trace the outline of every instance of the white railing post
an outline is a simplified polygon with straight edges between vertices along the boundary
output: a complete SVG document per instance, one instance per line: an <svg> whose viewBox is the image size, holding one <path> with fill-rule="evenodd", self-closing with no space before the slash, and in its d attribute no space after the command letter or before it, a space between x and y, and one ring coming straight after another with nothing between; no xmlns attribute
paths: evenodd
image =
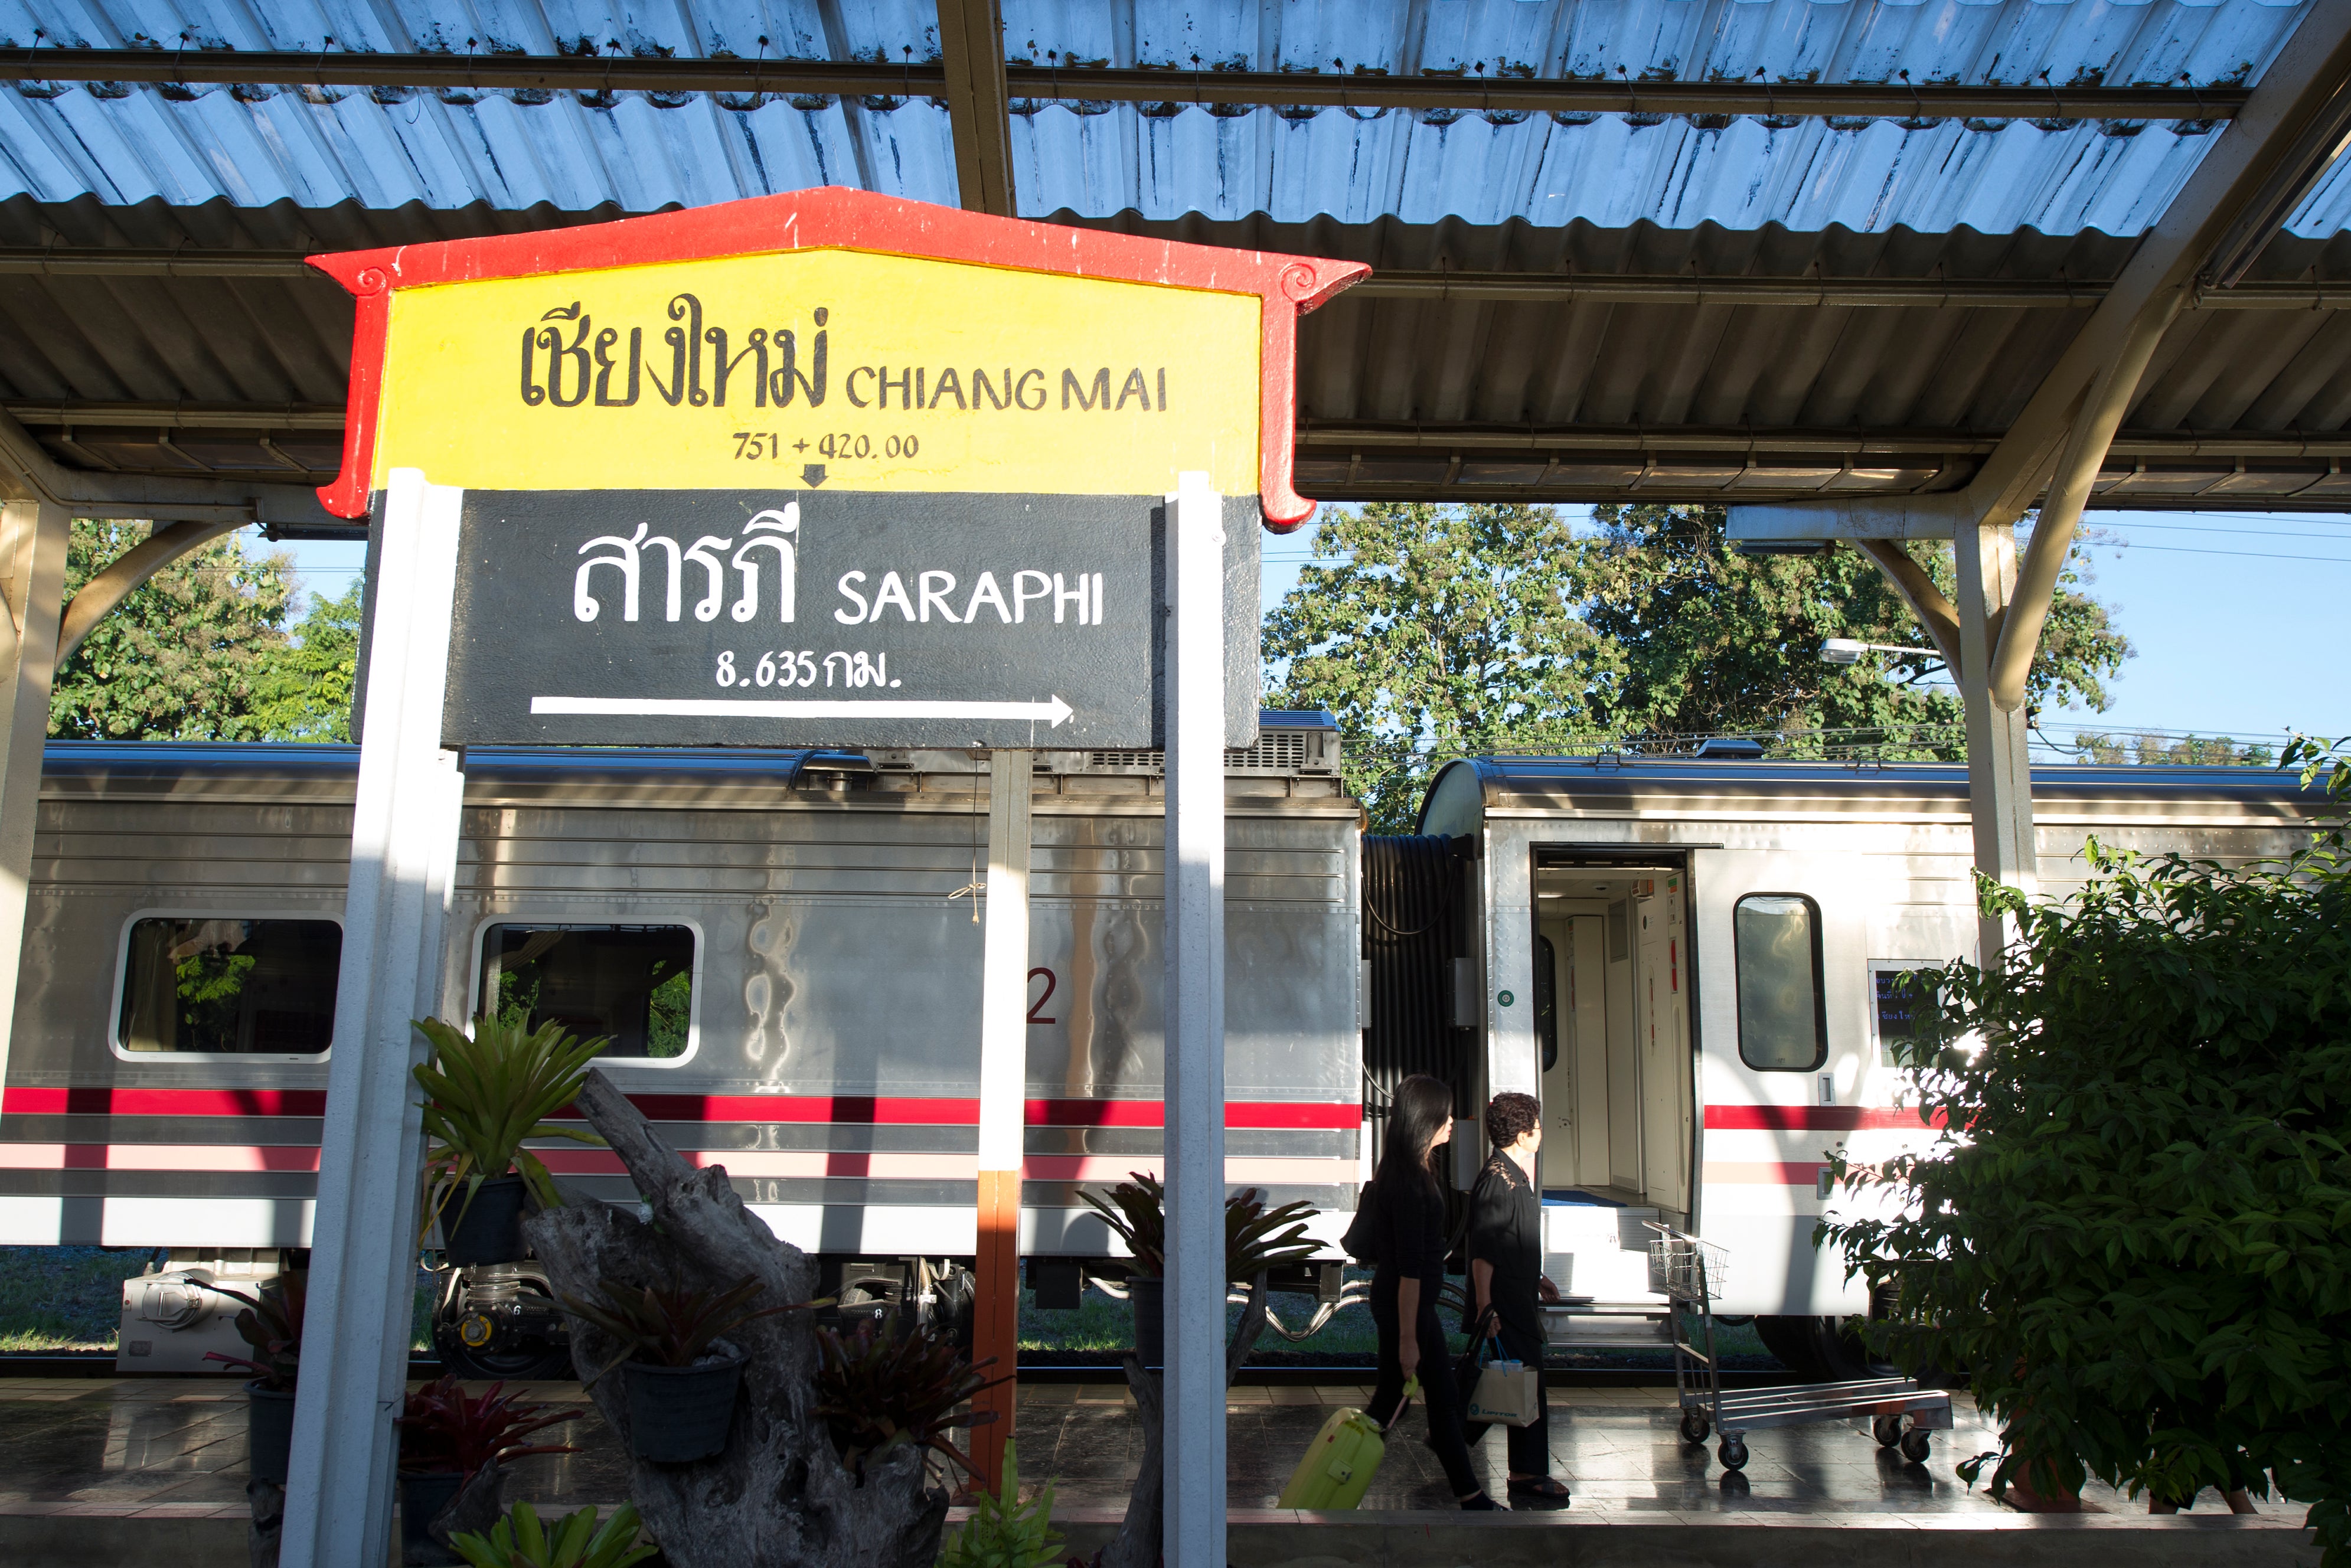
<svg viewBox="0 0 2351 1568"><path fill-rule="evenodd" d="M1171 1568L1222 1568L1226 1562L1226 1264L1224 1242L1224 1040L1225 689L1222 501L1205 473L1185 473L1167 505L1165 898L1165 1019L1166 1258L1165 1424L1165 1560Z"/></svg>
<svg viewBox="0 0 2351 1568"><path fill-rule="evenodd" d="M428 485L415 469L392 473L374 575L360 761L294 1434L279 1560L285 1568L342 1568L388 1560L396 1442L392 1423L403 1398L415 1286L423 1136L410 1071L422 1049L410 1023L439 1008L443 930L462 810L463 778L458 757L440 745L463 490Z"/></svg>

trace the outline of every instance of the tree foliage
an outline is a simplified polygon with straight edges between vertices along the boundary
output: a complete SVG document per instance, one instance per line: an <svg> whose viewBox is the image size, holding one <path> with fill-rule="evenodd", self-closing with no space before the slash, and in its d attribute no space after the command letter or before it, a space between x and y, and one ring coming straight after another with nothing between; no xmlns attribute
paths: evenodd
<svg viewBox="0 0 2351 1568"><path fill-rule="evenodd" d="M1992 1490L2022 1481L2043 1496L2077 1490L2086 1475L2177 1503L2203 1487L2265 1489L2310 1503L2328 1568L2351 1559L2351 879L2338 830L2291 862L2242 867L2093 849L2094 876L2069 904L2032 901L1984 883L1983 903L2015 920L2018 938L1994 967L1957 963L1917 974L1923 1029L1902 1051L1938 1142L1873 1169L1837 1161L1848 1187L1873 1195L1872 1216L1823 1227L1873 1286L1895 1286L1899 1307L1880 1334L1899 1364L1969 1369L1978 1404L2002 1423ZM2351 793L2351 773L2335 765L2336 798Z"/></svg>
<svg viewBox="0 0 2351 1568"><path fill-rule="evenodd" d="M1923 647L1927 637L1874 562L1839 546L1814 556L1750 557L1729 549L1721 508L1646 505L1596 509L1597 532L1578 536L1556 508L1383 503L1330 516L1315 535L1315 558L1264 629L1279 702L1331 708L1345 734L1350 783L1381 831L1408 831L1433 768L1458 755L1619 747L1672 750L1685 737L1738 732L1771 736L1776 755L1955 758L1964 753L1963 719L1956 695L1925 684L1941 666L1933 655L1870 655L1857 665L1828 665L1818 652L1830 636ZM2103 607L2085 593L2077 564L2066 571L2032 677L2032 698L2105 706L2104 685L2131 651ZM1953 573L1947 549L1922 562L1949 591Z"/></svg>
<svg viewBox="0 0 2351 1568"><path fill-rule="evenodd" d="M349 739L349 710L357 662L360 586L356 582L337 601L315 598L309 613L289 628L295 593L290 558L279 551L255 555L232 535L171 562L105 616L57 673L52 690L49 733L57 738L172 740ZM68 541L65 587L68 600L114 559L148 537L147 524L76 519Z"/></svg>
<svg viewBox="0 0 2351 1568"><path fill-rule="evenodd" d="M1349 786L1385 831L1408 831L1426 770L1413 747L1430 742L1449 754L1525 749L1539 737L1572 731L1587 722L1585 667L1592 636L1576 614L1577 545L1568 523L1552 508L1518 506L1447 507L1383 503L1330 515L1315 534L1316 559L1264 625L1264 652L1288 663L1279 703L1331 708L1345 735Z"/></svg>

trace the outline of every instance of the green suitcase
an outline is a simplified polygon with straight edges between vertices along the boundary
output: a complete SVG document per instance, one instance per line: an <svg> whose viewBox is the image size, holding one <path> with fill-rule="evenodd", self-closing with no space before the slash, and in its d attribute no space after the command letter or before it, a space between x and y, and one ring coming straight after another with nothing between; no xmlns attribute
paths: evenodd
<svg viewBox="0 0 2351 1568"><path fill-rule="evenodd" d="M1333 1412L1317 1434L1279 1500L1280 1508L1321 1511L1350 1510L1359 1506L1378 1469L1384 1454L1384 1430L1356 1407L1343 1407ZM1416 1379L1407 1384L1395 1419L1399 1420L1419 1391Z"/></svg>

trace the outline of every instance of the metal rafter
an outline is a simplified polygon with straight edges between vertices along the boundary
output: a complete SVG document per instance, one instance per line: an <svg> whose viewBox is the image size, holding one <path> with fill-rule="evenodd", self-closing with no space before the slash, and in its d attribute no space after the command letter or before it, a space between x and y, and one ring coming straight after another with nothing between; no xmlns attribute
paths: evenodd
<svg viewBox="0 0 2351 1568"><path fill-rule="evenodd" d="M1403 77L1366 72L1270 72L1018 64L1003 68L1009 97L1035 100L1444 110L1472 111L1996 120L2220 121L2238 114L2250 96L2243 89L2223 87L1771 82L1586 80L1466 75ZM0 50L0 80L353 88L947 96L958 90L943 64L626 56L14 47ZM972 0L947 0L967 17ZM943 31L970 24L943 20Z"/></svg>
<svg viewBox="0 0 2351 1568"><path fill-rule="evenodd" d="M1006 216L1016 215L1009 130L1009 101L998 0L938 0L937 9L946 89L960 200L965 209Z"/></svg>

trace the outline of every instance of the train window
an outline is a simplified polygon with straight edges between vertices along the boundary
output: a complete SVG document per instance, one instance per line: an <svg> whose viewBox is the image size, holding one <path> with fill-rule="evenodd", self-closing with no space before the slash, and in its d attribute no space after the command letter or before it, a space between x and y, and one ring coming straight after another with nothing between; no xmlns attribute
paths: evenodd
<svg viewBox="0 0 2351 1568"><path fill-rule="evenodd" d="M331 1043L342 932L334 920L164 916L135 919L128 933L116 1043L126 1052L318 1056L327 1052Z"/></svg>
<svg viewBox="0 0 2351 1568"><path fill-rule="evenodd" d="M1826 1019L1822 983L1822 941L1818 909L1810 898L1794 894L1755 894L1740 897L1734 909L1734 921L1740 1056L1746 1065L1759 1070L1808 1071L1819 1067L1827 1058Z"/></svg>
<svg viewBox="0 0 2351 1568"><path fill-rule="evenodd" d="M1873 994L1873 1021L1883 1063L1896 1065L1896 1050L1917 1038L1919 1019L1935 1006L1935 995L1916 980L1905 985L1904 977L1913 972L1908 967L1880 967L1872 970Z"/></svg>
<svg viewBox="0 0 2351 1568"><path fill-rule="evenodd" d="M605 1056L665 1060L684 1057L690 1046L695 937L690 926L665 925L496 924L484 930L478 1010L536 1028L552 1019L580 1037L609 1037Z"/></svg>

